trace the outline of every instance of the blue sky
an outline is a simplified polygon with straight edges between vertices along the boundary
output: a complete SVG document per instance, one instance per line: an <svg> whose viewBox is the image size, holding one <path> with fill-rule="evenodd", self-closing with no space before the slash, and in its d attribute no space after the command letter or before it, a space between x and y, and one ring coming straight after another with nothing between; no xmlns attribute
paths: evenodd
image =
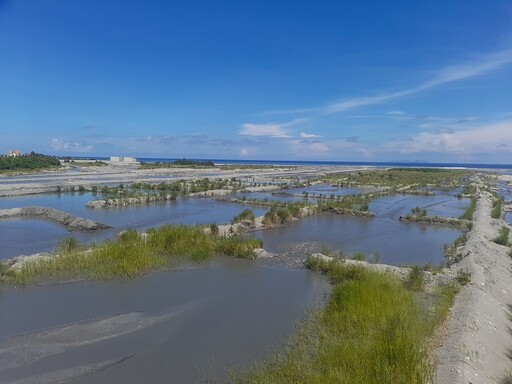
<svg viewBox="0 0 512 384"><path fill-rule="evenodd" d="M58 155L164 157L293 160L475 162L480 163L512 163L512 4L508 1L316 1L228 1L0 0L0 151L6 153L10 148Z"/></svg>

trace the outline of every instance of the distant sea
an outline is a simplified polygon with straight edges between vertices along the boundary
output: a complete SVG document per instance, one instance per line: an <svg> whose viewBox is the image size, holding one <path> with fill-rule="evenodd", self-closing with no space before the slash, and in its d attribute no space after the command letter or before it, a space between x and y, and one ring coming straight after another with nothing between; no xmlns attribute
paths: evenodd
<svg viewBox="0 0 512 384"><path fill-rule="evenodd" d="M187 160L192 160L203 161L207 160L212 161L216 164L268 165L289 166L309 165L316 166L368 166L380 168L395 167L426 168L450 168L483 169L512 170L512 164L490 164L468 163L445 163L423 162L363 162L341 161L308 161L286 160L269 160L215 159L199 159L187 158ZM159 162L172 162L180 158L149 158L141 157L136 159L140 162L152 163ZM73 157L77 159L109 160L109 157L103 157Z"/></svg>

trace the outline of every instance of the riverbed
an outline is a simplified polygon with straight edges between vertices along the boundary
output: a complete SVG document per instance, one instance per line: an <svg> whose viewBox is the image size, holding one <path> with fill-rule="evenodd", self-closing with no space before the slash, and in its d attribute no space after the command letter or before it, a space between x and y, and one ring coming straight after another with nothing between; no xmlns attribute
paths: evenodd
<svg viewBox="0 0 512 384"><path fill-rule="evenodd" d="M229 368L245 367L262 358L274 348L282 346L308 310L321 306L329 296L330 286L326 278L310 271L265 266L245 260L220 257L211 262L189 268L156 272L126 280L79 282L75 283L24 287L0 286L0 382L5 383L50 383L68 381L74 383L170 383L226 382Z"/></svg>
<svg viewBox="0 0 512 384"><path fill-rule="evenodd" d="M454 228L403 222L398 219L417 206L427 209L429 215L460 216L469 203L468 199L458 199L452 195L439 193L433 196L396 195L373 200L368 207L377 217L366 218L328 214L316 215L292 222L283 227L248 234L263 239L265 249L280 255L272 263L217 257L213 261L198 265L188 265L178 269L154 272L126 280L88 281L20 287L0 285L0 381L8 383L32 382L43 383L68 381L73 383L202 382L225 382L229 368L245 367L264 358L273 348L281 348L308 310L323 305L330 292L329 282L324 277L300 268L303 259L311 253L326 249L365 253L389 264L441 264L444 260L443 246L451 243L461 232ZM60 239L71 235L83 242L96 242L112 237L125 228L144 229L165 224L192 224L227 223L244 209L252 209L256 216L263 215L268 208L218 201L207 198L181 198L176 201L102 209L86 209L86 202L95 198L92 193L71 193L31 195L0 199L0 209L36 205L50 207L110 225L111 229L98 232L72 232L57 224L33 219L9 219L0 221L0 258L53 250ZM358 189L339 188L326 185L315 185L310 187L284 190L296 194L307 192L310 200L321 194L339 196L358 193ZM266 198L279 201L302 200L302 196L277 196L266 193L245 194L247 198Z"/></svg>

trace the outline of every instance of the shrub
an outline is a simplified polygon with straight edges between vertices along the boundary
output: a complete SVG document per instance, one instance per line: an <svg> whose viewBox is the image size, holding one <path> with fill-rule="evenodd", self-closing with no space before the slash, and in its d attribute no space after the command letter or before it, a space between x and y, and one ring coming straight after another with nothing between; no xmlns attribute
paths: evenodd
<svg viewBox="0 0 512 384"><path fill-rule="evenodd" d="M476 198L472 197L471 200L469 207L468 207L464 213L460 218L462 219L471 220L469 221L473 220L473 216L476 209L477 202Z"/></svg>
<svg viewBox="0 0 512 384"><path fill-rule="evenodd" d="M213 223L211 224L210 225L210 232L212 236L218 236L219 232L219 229L217 224Z"/></svg>
<svg viewBox="0 0 512 384"><path fill-rule="evenodd" d="M471 273L466 271L464 271L461 269L459 269L457 273L456 280L460 285L466 285L470 282L471 278Z"/></svg>
<svg viewBox="0 0 512 384"><path fill-rule="evenodd" d="M509 230L508 226L502 226L502 227L500 230L499 235L492 240L494 242L501 245L508 245L508 238L510 230Z"/></svg>
<svg viewBox="0 0 512 384"><path fill-rule="evenodd" d="M410 271L407 278L404 283L404 286L408 289L412 291L422 291L424 288L423 269L419 266L413 266Z"/></svg>
<svg viewBox="0 0 512 384"><path fill-rule="evenodd" d="M71 236L70 236L63 239L58 243L57 248L57 253L60 254L68 254L74 252L79 248L79 244L77 239Z"/></svg>
<svg viewBox="0 0 512 384"><path fill-rule="evenodd" d="M495 219L499 219L501 217L502 209L502 204L503 200L502 198L498 198L493 201L493 207L491 211L491 217Z"/></svg>
<svg viewBox="0 0 512 384"><path fill-rule="evenodd" d="M236 216L231 220L231 224L239 223L245 221L249 221L252 223L254 223L255 217L253 211L249 209L246 209Z"/></svg>
<svg viewBox="0 0 512 384"><path fill-rule="evenodd" d="M255 259L254 249L262 247L262 241L258 239L254 238L243 238L239 236L234 236L232 237L219 239L216 245L215 249L217 253L220 253L228 256L232 256L249 259Z"/></svg>
<svg viewBox="0 0 512 384"><path fill-rule="evenodd" d="M417 206L411 210L412 214L415 216L422 217L427 216L427 210Z"/></svg>
<svg viewBox="0 0 512 384"><path fill-rule="evenodd" d="M363 253L359 252L356 252L352 254L352 260L361 261L365 261L366 257L367 256Z"/></svg>

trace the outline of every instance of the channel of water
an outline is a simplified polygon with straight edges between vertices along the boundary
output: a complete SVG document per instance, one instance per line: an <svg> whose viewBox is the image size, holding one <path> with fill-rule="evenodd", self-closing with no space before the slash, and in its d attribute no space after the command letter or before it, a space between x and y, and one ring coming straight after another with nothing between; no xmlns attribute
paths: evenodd
<svg viewBox="0 0 512 384"><path fill-rule="evenodd" d="M228 369L249 365L285 343L300 319L311 309L323 305L330 292L329 282L324 277L310 271L265 266L246 260L219 257L212 262L194 268L157 272L122 281L82 282L67 284L22 287L0 286L0 379L4 383L36 382L41 383L65 382L78 383L177 383L226 382Z"/></svg>
<svg viewBox="0 0 512 384"><path fill-rule="evenodd" d="M290 269L278 264L267 264L219 256L210 262L169 271L154 272L131 279L108 281L87 281L52 285L17 287L0 284L0 382L14 382L129 383L147 382L158 383L176 382L187 383L227 381L227 369L248 365L261 359L274 348L281 347L308 310L323 305L331 290L327 278L303 269ZM370 253L379 252L382 261L392 264L431 263L436 264L442 260L442 245L451 243L460 233L457 229L401 222L397 219L416 206L425 207L429 213L437 212L459 216L469 202L446 195L430 196L396 196L377 199L369 207L378 215L372 219L325 214L309 217L282 228L255 232L255 236L262 238L267 250L281 253L309 251L326 245L332 249ZM13 219L0 221L0 237L2 257L51 250L61 238L72 234L83 241L99 241L127 227L141 229L166 223L225 223L246 208L251 208L258 216L265 212L264 208L204 199L181 199L174 202L98 210L86 209L85 204L93 196L75 193L0 199L0 209L31 205L48 206L112 225L113 229L97 233L70 232L59 225L39 220ZM309 249L304 243L314 244Z"/></svg>

